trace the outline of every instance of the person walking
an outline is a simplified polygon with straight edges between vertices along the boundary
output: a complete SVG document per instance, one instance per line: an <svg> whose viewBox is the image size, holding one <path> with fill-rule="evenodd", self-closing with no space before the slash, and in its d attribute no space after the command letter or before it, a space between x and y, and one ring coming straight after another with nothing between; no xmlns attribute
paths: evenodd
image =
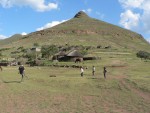
<svg viewBox="0 0 150 113"><path fill-rule="evenodd" d="M95 66L93 66L92 69L92 74L94 77L95 73Z"/></svg>
<svg viewBox="0 0 150 113"><path fill-rule="evenodd" d="M106 78L106 73L107 71L105 66L104 68L103 72L104 76L105 80Z"/></svg>
<svg viewBox="0 0 150 113"><path fill-rule="evenodd" d="M21 80L22 82L25 74L24 70L25 72L25 69L23 65L19 66L19 67L18 71L19 69L19 74L22 76Z"/></svg>
<svg viewBox="0 0 150 113"><path fill-rule="evenodd" d="M81 73L81 77L83 77L84 70L82 66L80 69Z"/></svg>

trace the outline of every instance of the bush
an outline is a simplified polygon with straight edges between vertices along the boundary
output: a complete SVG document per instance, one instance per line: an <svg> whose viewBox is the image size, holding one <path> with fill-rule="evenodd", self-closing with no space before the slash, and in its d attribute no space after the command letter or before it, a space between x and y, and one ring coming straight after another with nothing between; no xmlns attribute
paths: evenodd
<svg viewBox="0 0 150 113"><path fill-rule="evenodd" d="M100 45L98 45L97 48L99 49L103 46Z"/></svg>
<svg viewBox="0 0 150 113"><path fill-rule="evenodd" d="M42 57L50 59L49 58L49 57L55 54L59 51L58 47L54 45L44 45L43 47L42 45L41 54L42 52Z"/></svg>
<svg viewBox="0 0 150 113"><path fill-rule="evenodd" d="M86 56L88 52L86 51L88 50L80 50L80 53L84 56L85 54Z"/></svg>
<svg viewBox="0 0 150 113"><path fill-rule="evenodd" d="M138 57L142 59L143 57L145 60L150 59L150 53L144 51L140 51L135 55Z"/></svg>

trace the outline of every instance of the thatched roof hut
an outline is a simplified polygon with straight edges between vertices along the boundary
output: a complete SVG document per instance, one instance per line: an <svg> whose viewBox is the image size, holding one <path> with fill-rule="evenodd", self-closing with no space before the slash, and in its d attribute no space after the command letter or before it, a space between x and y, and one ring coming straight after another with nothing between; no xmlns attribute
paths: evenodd
<svg viewBox="0 0 150 113"><path fill-rule="evenodd" d="M79 51L75 50L72 51L67 54L66 53L65 51L60 51L59 53L55 54L56 58L54 58L60 61L70 61L68 60L77 61L83 61L83 56Z"/></svg>
<svg viewBox="0 0 150 113"><path fill-rule="evenodd" d="M83 61L83 56L79 51L75 50L72 51L67 54L67 57L71 60L75 62L79 62Z"/></svg>
<svg viewBox="0 0 150 113"><path fill-rule="evenodd" d="M79 51L75 50L72 51L66 55L69 57L79 57L83 58L83 56Z"/></svg>

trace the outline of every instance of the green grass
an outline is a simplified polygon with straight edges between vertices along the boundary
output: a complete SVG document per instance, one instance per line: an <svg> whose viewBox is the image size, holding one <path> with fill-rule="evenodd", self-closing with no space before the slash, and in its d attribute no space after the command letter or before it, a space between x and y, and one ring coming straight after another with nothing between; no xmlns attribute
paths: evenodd
<svg viewBox="0 0 150 113"><path fill-rule="evenodd" d="M80 65L86 66L89 68L85 70L84 77L80 77L80 69L76 68L60 68L50 66L48 67L26 67L26 74L29 78L20 83L21 76L18 73L18 67L4 67L2 72L0 72L0 102L4 104L0 104L0 112L3 113L51 113L95 113L93 112L102 113L149 113L150 109L150 103L147 99L150 95L150 79L149 77L150 73L149 68L150 64L141 60L136 58L134 54L113 54L113 59L108 52L106 53L96 52L96 54L102 58L101 60L85 61L84 64L77 64ZM102 74L104 65L107 66L108 71L106 80L104 79ZM93 77L91 72L93 64L96 68L96 75ZM63 64L73 65L73 62L61 62L57 65L65 65ZM56 77L50 77L50 75L56 75Z"/></svg>

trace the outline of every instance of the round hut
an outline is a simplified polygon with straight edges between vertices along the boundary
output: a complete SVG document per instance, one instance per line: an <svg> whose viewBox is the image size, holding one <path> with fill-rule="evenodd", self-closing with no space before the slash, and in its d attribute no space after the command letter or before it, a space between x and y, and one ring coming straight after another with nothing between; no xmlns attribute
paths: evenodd
<svg viewBox="0 0 150 113"><path fill-rule="evenodd" d="M74 50L70 52L67 54L67 57L71 60L75 62L79 62L83 61L83 56L78 50Z"/></svg>

